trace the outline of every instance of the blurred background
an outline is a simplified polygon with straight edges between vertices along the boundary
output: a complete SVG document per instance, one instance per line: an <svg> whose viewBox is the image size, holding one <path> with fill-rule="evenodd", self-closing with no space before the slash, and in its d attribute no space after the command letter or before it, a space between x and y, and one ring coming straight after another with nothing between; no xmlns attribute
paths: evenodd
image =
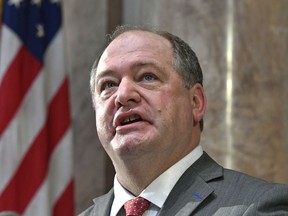
<svg viewBox="0 0 288 216"><path fill-rule="evenodd" d="M208 107L205 118L205 126L201 142L205 150L223 166L241 171L273 182L288 183L288 100L288 0L223 0L219 1L211 0L137 0L85 0L81 1L73 0L65 0L64 5L64 16L68 70L70 78L70 92L72 111L76 191L75 195L77 212L81 211L92 204L91 199L108 191L112 184L114 172L108 159L97 138L94 119L94 115L89 90L89 77L90 69L97 55L105 43L105 35L113 30L118 24L149 25L156 26L169 31L181 37L192 47L198 56L204 75L204 85L208 100Z"/></svg>
<svg viewBox="0 0 288 216"><path fill-rule="evenodd" d="M92 199L105 193L111 188L114 175L113 168L97 137L94 116L89 87L89 79L91 66L105 44L106 37L118 24L146 25L155 26L177 35L187 42L197 54L204 74L204 87L207 95L208 103L201 143L205 151L224 167L231 168L268 181L288 184L288 70L288 0L135 0L63 0L64 21L63 26L66 68L68 73L71 116L71 124L69 120L68 91L67 78L56 71L65 72L59 45L62 41L61 34L57 34L56 27L61 31L60 18L48 13L47 17L55 19L58 23L52 33L56 35L52 41L44 56L36 56L41 63L51 65L44 68L45 73L37 73L43 69L35 59L15 70L4 73L10 60L19 50L26 55L34 57L33 49L27 52L27 42L23 48L19 40L15 46L4 41L18 39L10 29L5 27L1 28L0 80L0 213L6 214L8 210L38 216L40 211L47 215L73 215L73 183L74 187L75 213L79 213L93 204ZM47 87L38 97L33 98L30 93L26 98L19 87L17 96L13 81L23 81L22 73L30 72L32 63L37 66L35 73L28 84L32 86L30 91L38 95L37 85ZM6 15L16 19L12 12L22 10L25 4L34 9L42 4L41 0L24 1L20 0L0 0L0 5L5 4ZM39 140L36 150L28 145L33 141L42 127L42 122L48 129L47 142ZM32 39L35 43L46 35L42 25L37 25L37 37ZM59 13L58 0L46 0L44 3ZM70 160L70 139L73 145L73 164ZM24 200L21 205L13 198L12 194L16 197ZM37 106L44 108L42 113L34 112ZM49 203L46 210L39 203L43 201ZM20 31L26 21L21 18ZM56 88L62 95L53 97L53 93L57 93ZM14 108L13 112L8 108L11 101ZM69 213L64 213L62 205L67 207ZM29 155L35 159L26 161ZM50 106L46 114L46 103ZM14 116L19 106L21 110ZM13 209L8 206L16 204ZM69 170L72 163L73 171ZM19 164L23 165L18 169Z"/></svg>

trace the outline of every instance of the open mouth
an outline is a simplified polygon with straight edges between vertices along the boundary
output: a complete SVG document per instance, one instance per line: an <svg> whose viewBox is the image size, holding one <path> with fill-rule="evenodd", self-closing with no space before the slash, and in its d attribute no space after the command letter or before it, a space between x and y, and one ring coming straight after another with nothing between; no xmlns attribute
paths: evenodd
<svg viewBox="0 0 288 216"><path fill-rule="evenodd" d="M135 115L130 116L125 118L125 119L121 121L121 125L123 125L121 126L131 124L137 122L142 121L142 118L138 115L135 114Z"/></svg>

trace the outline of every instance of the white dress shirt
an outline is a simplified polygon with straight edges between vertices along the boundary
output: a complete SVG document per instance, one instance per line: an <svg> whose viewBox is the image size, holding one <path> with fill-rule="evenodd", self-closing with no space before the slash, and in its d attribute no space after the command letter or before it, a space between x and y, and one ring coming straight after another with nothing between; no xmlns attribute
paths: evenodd
<svg viewBox="0 0 288 216"><path fill-rule="evenodd" d="M162 207L168 196L175 185L179 179L183 174L194 162L200 158L203 153L203 148L199 145L192 151L187 155L175 164L168 169L158 177L149 185L143 190L139 196L144 198L150 201L151 203L148 210L142 216L156 216ZM135 196L128 192L119 182L115 174L114 183L114 199L111 210L110 216L125 216L125 211L122 207L127 201L135 198Z"/></svg>

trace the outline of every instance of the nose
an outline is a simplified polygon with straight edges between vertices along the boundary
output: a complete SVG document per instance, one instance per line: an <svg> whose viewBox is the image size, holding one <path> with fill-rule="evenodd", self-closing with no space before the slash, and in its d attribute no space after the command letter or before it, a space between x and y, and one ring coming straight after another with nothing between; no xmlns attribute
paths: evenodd
<svg viewBox="0 0 288 216"><path fill-rule="evenodd" d="M121 107L126 107L130 108L141 101L141 99L140 95L138 91L137 84L131 80L129 79L123 78L120 83L117 89L117 94L115 100L115 105L118 110Z"/></svg>

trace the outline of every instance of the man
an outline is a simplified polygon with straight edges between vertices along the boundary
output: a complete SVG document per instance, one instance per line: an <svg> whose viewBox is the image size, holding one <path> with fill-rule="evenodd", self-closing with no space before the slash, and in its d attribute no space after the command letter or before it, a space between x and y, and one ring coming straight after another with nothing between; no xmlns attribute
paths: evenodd
<svg viewBox="0 0 288 216"><path fill-rule="evenodd" d="M143 28L121 26L115 30L107 47L93 66L91 76L91 89L96 115L96 123L99 139L112 161L116 172L113 189L107 194L94 200L94 205L81 214L81 216L104 215L110 216L127 215L160 215L268 215L288 215L288 187L283 185L271 184L237 172L224 169L210 158L202 149L200 145L201 132L203 128L203 118L206 106L206 97L202 86L203 78L201 69L195 54L189 46L179 38L166 32ZM142 204L141 208L135 209L131 206ZM127 214L130 210L138 213ZM138 203L134 204L135 196Z"/></svg>

